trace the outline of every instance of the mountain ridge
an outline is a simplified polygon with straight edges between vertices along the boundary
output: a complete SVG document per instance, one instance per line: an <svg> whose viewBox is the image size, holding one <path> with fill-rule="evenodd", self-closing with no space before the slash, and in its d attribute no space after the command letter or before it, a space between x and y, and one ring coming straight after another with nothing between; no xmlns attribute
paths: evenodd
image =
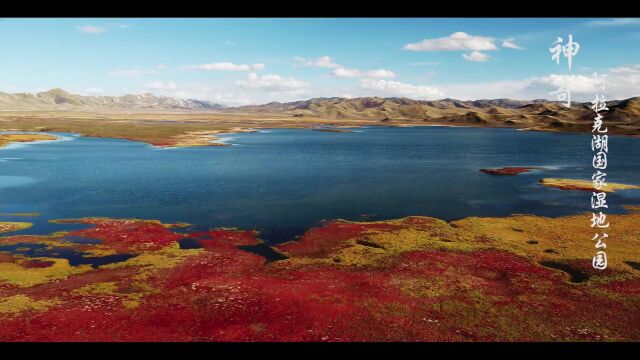
<svg viewBox="0 0 640 360"><path fill-rule="evenodd" d="M252 116L257 115L295 118L300 122L307 122L313 119L322 119L330 121L359 120L372 124L380 123L386 125L435 125L505 127L533 130L582 132L590 132L594 114L590 103L574 102L569 109L559 102L541 99L533 100L494 99L462 100L448 98L437 100L416 100L398 97L362 97L358 98L324 97L283 103L274 101L266 104L229 107L208 101L159 96L148 93L118 96L89 96L73 94L61 89L54 89L34 94L21 93L15 94L0 93L0 111L82 111L94 113L164 112L181 112L187 114L207 113L228 116L241 115ZM604 113L605 121L614 134L640 135L640 96L626 99L606 101L609 110Z"/></svg>
<svg viewBox="0 0 640 360"><path fill-rule="evenodd" d="M158 96L150 93L130 94L119 96L93 96L74 94L59 88L55 88L44 92L33 93L16 93L12 94L0 92L0 110L11 111L64 110L177 110L219 110L226 107L223 105L204 100L184 99L166 96Z"/></svg>

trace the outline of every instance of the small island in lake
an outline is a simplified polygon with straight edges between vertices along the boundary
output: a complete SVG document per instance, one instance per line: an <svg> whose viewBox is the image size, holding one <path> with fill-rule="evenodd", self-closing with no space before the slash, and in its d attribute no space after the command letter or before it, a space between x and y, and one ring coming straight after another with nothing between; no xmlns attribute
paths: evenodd
<svg viewBox="0 0 640 360"><path fill-rule="evenodd" d="M539 181L540 185L544 186L557 188L563 190L593 191L613 192L620 190L640 189L640 186L636 185L623 184L608 182L600 189L595 188L592 181L585 180L553 178L544 178Z"/></svg>
<svg viewBox="0 0 640 360"><path fill-rule="evenodd" d="M544 169L541 167L501 167L503 168L487 169L480 169L480 171L492 175L517 175L523 173L529 172L533 170Z"/></svg>
<svg viewBox="0 0 640 360"><path fill-rule="evenodd" d="M32 223L26 222L12 222L0 221L0 233L15 231L24 229L28 228L32 226Z"/></svg>

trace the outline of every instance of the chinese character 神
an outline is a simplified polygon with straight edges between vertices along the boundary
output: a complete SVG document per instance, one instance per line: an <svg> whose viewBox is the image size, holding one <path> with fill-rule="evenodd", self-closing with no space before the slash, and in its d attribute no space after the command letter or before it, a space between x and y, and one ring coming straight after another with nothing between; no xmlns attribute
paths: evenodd
<svg viewBox="0 0 640 360"><path fill-rule="evenodd" d="M592 213L591 226L592 228L597 226L599 228L608 228L609 226L609 222L605 223L606 219L606 215L601 212L598 213L600 214Z"/></svg>
<svg viewBox="0 0 640 360"><path fill-rule="evenodd" d="M557 39L548 50L552 53L552 60L559 64L560 60L560 54L564 55L567 58L569 71L571 71L572 65L572 58L577 54L580 49L580 44L573 41L573 37L571 33L568 36L568 42L564 45L562 45L563 41L564 41L562 37L557 37Z"/></svg>
<svg viewBox="0 0 640 360"><path fill-rule="evenodd" d="M592 263L592 265L595 269L602 270L606 269L607 265L607 257L605 252L603 251L598 251L594 257Z"/></svg>

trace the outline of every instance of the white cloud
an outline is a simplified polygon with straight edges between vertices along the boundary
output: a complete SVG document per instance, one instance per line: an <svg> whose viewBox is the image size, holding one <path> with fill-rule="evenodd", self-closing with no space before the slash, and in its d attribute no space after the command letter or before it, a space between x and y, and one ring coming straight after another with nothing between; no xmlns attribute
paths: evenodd
<svg viewBox="0 0 640 360"><path fill-rule="evenodd" d="M438 99L444 97L444 93L440 90L434 87L428 86L420 86L396 81L386 80L362 79L360 82L361 89L369 96L374 95L384 97L405 97L413 99L424 100Z"/></svg>
<svg viewBox="0 0 640 360"><path fill-rule="evenodd" d="M393 78L395 77L395 73L389 70L382 69L378 69L376 70L368 71L366 75L371 78L379 79L388 78Z"/></svg>
<svg viewBox="0 0 640 360"><path fill-rule="evenodd" d="M547 93L557 90L564 86L571 90L572 96L576 101L591 101L596 94L603 94L608 99L623 99L640 95L640 64L628 66L612 68L603 74L598 74L598 78L594 74L582 75L574 74L570 75L562 74L553 74L548 76L542 77L531 78L527 90L531 92L539 91L543 91ZM545 98L554 99L552 95L546 95ZM602 80L604 76L604 85Z"/></svg>
<svg viewBox="0 0 640 360"><path fill-rule="evenodd" d="M340 67L333 70L332 73L335 76L341 78L367 78L378 79L391 78L395 77L395 73L393 71L382 69L373 70L369 71L363 71L356 69L351 69Z"/></svg>
<svg viewBox="0 0 640 360"><path fill-rule="evenodd" d="M229 46L234 46L238 45L233 41L227 40L224 42L224 45Z"/></svg>
<svg viewBox="0 0 640 360"><path fill-rule="evenodd" d="M307 88L310 86L308 83L291 77L284 77L274 74L268 74L259 76L254 72L250 72L246 80L240 80L235 83L243 87L258 89L274 92L280 92L287 91L289 92Z"/></svg>
<svg viewBox="0 0 640 360"><path fill-rule="evenodd" d="M613 18L615 19L598 20L594 20L586 23L587 26L598 27L621 26L627 26L640 25L640 18Z"/></svg>
<svg viewBox="0 0 640 360"><path fill-rule="evenodd" d="M473 51L477 51L498 50L492 37L479 36L475 36L462 32L456 32L447 37L429 39L425 39L419 42L415 43L406 44L403 48L407 50L416 51L464 51L468 50Z"/></svg>
<svg viewBox="0 0 640 360"><path fill-rule="evenodd" d="M510 80L474 83L463 83L444 85L441 86L442 91L446 92L449 97L461 100L496 99L502 98L519 99L532 99L549 97L548 91L545 91L536 93L530 88L531 84L531 79L523 79L521 80Z"/></svg>
<svg viewBox="0 0 640 360"><path fill-rule="evenodd" d="M84 26L76 26L76 28L79 32L87 34L98 34L105 33L107 30L105 26L104 26L82 25Z"/></svg>
<svg viewBox="0 0 640 360"><path fill-rule="evenodd" d="M13 85L4 85L3 88L5 91L10 92L17 92L19 88L17 86Z"/></svg>
<svg viewBox="0 0 640 360"><path fill-rule="evenodd" d="M566 87L571 90L572 94L594 94L602 92L601 86L598 86L598 83L593 76L557 74L552 74L545 77L538 77L531 79L531 87L545 87L551 90L556 90L562 87Z"/></svg>
<svg viewBox="0 0 640 360"><path fill-rule="evenodd" d="M617 99L623 99L640 95L640 64L620 67L610 68L606 74L606 86L603 92L608 98Z"/></svg>
<svg viewBox="0 0 640 360"><path fill-rule="evenodd" d="M359 70L355 69L349 69L340 67L332 71L332 74L337 77L342 78L352 78L361 77L363 73Z"/></svg>
<svg viewBox="0 0 640 360"><path fill-rule="evenodd" d="M294 57L294 67L310 67L331 68L334 70L330 73L335 77L344 78L373 78L377 79L386 78L391 78L395 77L395 73L389 70L384 69L380 69L368 71L364 71L353 68L348 68L334 62L334 60L329 56L323 56L321 57L312 59L300 57Z"/></svg>
<svg viewBox="0 0 640 360"><path fill-rule="evenodd" d="M591 101L596 93L605 95L607 99L624 99L640 95L640 64L609 68L605 73L599 74L600 77L606 76L604 90L601 83L591 74L574 74L570 75L560 74L552 74L547 76L533 77L517 80L512 80L478 83L455 84L439 86L441 89L454 98L462 100L491 99L500 98L523 99L527 100L544 98L545 99L556 100L555 96L550 93L564 86L571 90L573 101Z"/></svg>
<svg viewBox="0 0 640 360"><path fill-rule="evenodd" d="M252 103L245 93L241 92L237 93L231 92L225 92L223 93L214 93L208 96L207 100L213 101L217 103L222 104L229 106L238 106L247 105Z"/></svg>
<svg viewBox="0 0 640 360"><path fill-rule="evenodd" d="M299 79L273 74L260 75L255 72L248 72L245 79L229 82L201 82L197 81L191 82L162 81L156 80L146 82L139 86L139 91L180 98L207 100L226 105L243 105L275 101L292 101L307 97L310 92L310 84Z"/></svg>
<svg viewBox="0 0 640 360"><path fill-rule="evenodd" d="M249 97L243 91L233 91L216 89L208 85L197 83L178 83L171 81L164 82L160 81L149 81L140 88L140 93L152 93L156 95L160 95L169 96L177 98L207 100L230 106L246 105L251 103Z"/></svg>
<svg viewBox="0 0 640 360"><path fill-rule="evenodd" d="M250 64L237 64L230 62L217 62L213 63L204 64L196 65L188 65L183 68L190 69L196 69L212 71L244 71L253 72L261 70L265 68L265 65L261 63Z"/></svg>
<svg viewBox="0 0 640 360"><path fill-rule="evenodd" d="M466 61L479 62L486 62L490 57L489 55L481 52L475 51L474 51L469 54L463 54L462 56Z"/></svg>
<svg viewBox="0 0 640 360"><path fill-rule="evenodd" d="M338 68L342 66L335 63L330 56L324 56L314 59L310 59L299 57L294 57L294 67L310 67L333 68Z"/></svg>
<svg viewBox="0 0 640 360"><path fill-rule="evenodd" d="M522 50L526 49L520 46L515 43L513 38L506 38L508 39L504 39L502 43L502 47L507 48L519 50Z"/></svg>
<svg viewBox="0 0 640 360"><path fill-rule="evenodd" d="M76 26L76 30L82 33L87 34L100 34L105 33L109 30L114 29L125 29L131 27L127 24L115 23L107 23L103 25L82 25Z"/></svg>

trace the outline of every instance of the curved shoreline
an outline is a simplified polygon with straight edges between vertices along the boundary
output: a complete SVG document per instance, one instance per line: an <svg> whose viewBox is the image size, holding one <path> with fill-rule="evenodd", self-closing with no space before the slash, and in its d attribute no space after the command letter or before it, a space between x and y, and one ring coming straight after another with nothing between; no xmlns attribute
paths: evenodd
<svg viewBox="0 0 640 360"><path fill-rule="evenodd" d="M0 148L4 148L16 144L25 144L43 142L56 141L61 139L57 136L49 134L43 134L35 133L28 131L23 132L0 133Z"/></svg>
<svg viewBox="0 0 640 360"><path fill-rule="evenodd" d="M360 129L374 126L379 127L400 128L423 127L473 128L494 129L504 129L556 133L579 134L582 132L563 132L542 130L516 129L505 127L489 127L465 125L413 124L365 124L363 125L353 125L336 127L335 130L330 130L318 129L312 126L262 127L258 126L248 127L238 127L230 129L220 130L208 130L182 133L163 140L148 140L130 136L106 136L98 134L90 134L75 130L54 131L48 130L24 130L8 129L0 131L10 131L22 134L28 134L36 132L41 132L47 135L52 132L63 132L77 135L83 137L88 137L108 139L117 139L148 144L158 148L173 148L217 146L229 146L232 144L224 143L225 139L218 138L216 135L229 135L250 132L263 132L264 130L295 129L341 133L345 133L360 132L348 129ZM640 136L632 135L610 135L628 138L636 138L640 139ZM34 143L60 140L58 139L48 139L29 141ZM534 170L536 167L526 167ZM492 171L493 169L485 169Z"/></svg>
<svg viewBox="0 0 640 360"><path fill-rule="evenodd" d="M10 120L0 118L0 126L6 131L35 132L67 132L89 137L123 139L147 143L159 147L220 146L214 136L218 134L229 134L266 129L307 129L330 128L340 132L370 126L405 127L450 127L510 129L524 131L540 131L554 133L588 133L588 129L576 128L517 127L498 124L453 123L435 120L426 121L411 119L396 119L383 123L374 119L328 119L316 117L300 118L274 114L257 115L247 114L202 114L198 113L178 114L159 113L155 114L132 114L50 113L42 116L27 113L23 115L14 115ZM638 138L638 134L628 133L609 135Z"/></svg>

